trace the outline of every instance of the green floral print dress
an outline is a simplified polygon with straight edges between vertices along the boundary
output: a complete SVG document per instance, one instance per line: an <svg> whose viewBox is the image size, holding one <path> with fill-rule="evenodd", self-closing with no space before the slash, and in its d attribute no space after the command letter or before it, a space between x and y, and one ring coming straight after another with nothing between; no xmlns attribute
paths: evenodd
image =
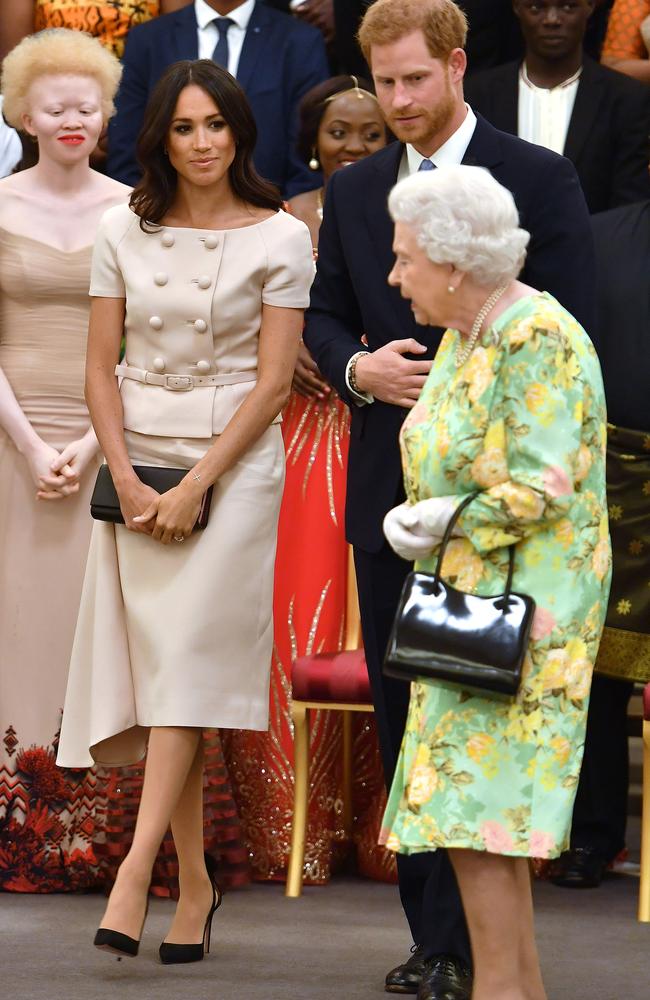
<svg viewBox="0 0 650 1000"><path fill-rule="evenodd" d="M611 570L605 483L606 412L602 377L596 353L585 332L554 298L545 293L523 298L506 309L462 366L454 367L458 332L446 331L421 396L402 426L401 445L408 501L481 492L459 518L465 536L450 541L443 564L442 577L459 589L487 596L504 592L509 545L516 544L514 590L533 596L537 607L520 690L515 699L485 698L451 683L421 681L413 684L405 735L385 815L381 841L402 854L448 846L515 856L555 857L567 847L584 741L591 677L606 612ZM434 572L436 550L415 568Z"/></svg>

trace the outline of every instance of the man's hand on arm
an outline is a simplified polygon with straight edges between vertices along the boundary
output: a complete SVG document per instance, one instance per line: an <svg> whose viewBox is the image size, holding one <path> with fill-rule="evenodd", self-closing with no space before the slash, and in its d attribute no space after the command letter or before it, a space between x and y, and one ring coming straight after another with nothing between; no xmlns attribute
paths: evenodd
<svg viewBox="0 0 650 1000"><path fill-rule="evenodd" d="M431 368L432 360L411 360L404 357L405 354L424 354L427 348L412 338L408 339L393 341L373 352L358 358L355 373L356 384L359 392L369 394L378 400L408 409L412 408L419 396Z"/></svg>

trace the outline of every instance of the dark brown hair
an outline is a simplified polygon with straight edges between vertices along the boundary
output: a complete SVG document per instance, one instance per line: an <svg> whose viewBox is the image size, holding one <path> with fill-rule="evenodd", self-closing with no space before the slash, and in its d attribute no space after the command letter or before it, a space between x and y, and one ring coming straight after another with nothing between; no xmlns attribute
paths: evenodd
<svg viewBox="0 0 650 1000"><path fill-rule="evenodd" d="M257 137L256 124L244 91L234 78L225 70L209 59L179 61L169 67L156 85L147 104L143 125L137 144L137 158L143 169L143 176L130 195L130 207L140 218L140 226L145 231L158 224L172 205L177 188L177 174L165 152L165 145L180 93L185 87L194 84L203 89L216 103L222 116L231 129L236 146L235 157L229 169L229 178L232 190L236 197L256 207L278 210L282 207L282 199L276 187L258 175L253 165L252 156Z"/></svg>
<svg viewBox="0 0 650 1000"><path fill-rule="evenodd" d="M296 148L298 154L303 162L308 163L312 157L317 143L318 132L330 99L353 88L356 80L360 89L367 91L374 95L374 86L362 77L355 78L349 75L338 75L318 84L305 93L299 107L299 127Z"/></svg>

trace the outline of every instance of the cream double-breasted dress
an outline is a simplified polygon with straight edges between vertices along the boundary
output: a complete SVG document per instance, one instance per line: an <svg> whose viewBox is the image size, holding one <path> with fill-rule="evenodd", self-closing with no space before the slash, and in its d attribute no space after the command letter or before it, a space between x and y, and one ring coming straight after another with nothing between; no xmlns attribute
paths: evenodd
<svg viewBox="0 0 650 1000"><path fill-rule="evenodd" d="M177 726L267 729L268 694L272 644L272 593L277 521L284 478L284 453L278 417L265 433L215 485L208 526L180 543L164 546L149 537L103 521L94 524L70 668L58 756L61 766L132 763L142 758L150 726ZM94 249L90 295L126 299L125 359L118 367L127 449L133 463L190 469L204 454L254 386L262 303L292 308L306 308L313 271L311 241L306 226L284 212L247 227L217 232L165 227L146 233L128 206L109 209L102 221Z"/></svg>

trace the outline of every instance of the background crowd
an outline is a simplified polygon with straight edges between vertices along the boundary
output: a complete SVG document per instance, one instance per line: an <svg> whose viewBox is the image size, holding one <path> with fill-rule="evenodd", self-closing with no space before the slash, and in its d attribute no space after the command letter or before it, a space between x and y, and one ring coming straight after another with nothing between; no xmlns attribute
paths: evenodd
<svg viewBox="0 0 650 1000"><path fill-rule="evenodd" d="M259 173L279 187L288 211L308 224L315 253L331 177L394 141L378 109L367 65L354 37L368 2L217 0L106 3L24 0L0 18L0 55L5 56L24 38L47 27L88 32L122 62L123 72L108 129L98 127L94 174L87 163L66 179L44 157L44 137L8 113L0 126L0 172L15 179L0 195L0 367L36 437L22 451L11 444L6 415L0 435L0 562L4 579L0 626L0 885L6 891L44 892L109 885L131 841L141 779L138 765L119 770L55 768L61 710L90 531L86 510L98 457L83 397L83 364L92 242L101 214L140 179L135 145L149 96L168 66L181 59L210 58L234 75L247 94L259 133L253 159ZM612 597L592 691L584 759L576 798L571 846L551 871L559 885L596 885L624 846L628 777L626 711L634 682L650 680L647 505L650 426L644 394L650 375L646 345L650 219L648 140L650 133L650 4L642 0L575 0L566 4L526 0L464 0L468 22L466 97L471 109L499 129L563 155L574 164L590 214L599 280L584 299L568 263L555 288L532 271L547 238L526 218L521 223L533 233L527 281L555 294L589 332L602 364L610 427L607 469L614 564ZM287 460L287 478L280 515L273 610L275 637L271 667L270 731L226 729L205 736L205 849L218 859L224 885L286 876L293 792L292 738L289 709L291 664L297 655L340 648L346 631L348 560L344 514L351 413L302 344L282 428ZM335 713L322 713L312 727L311 783L306 878L323 883L346 856L341 813L340 724ZM396 879L394 857L377 843L385 796L374 718L363 716L355 727L355 839L358 868L371 877ZM58 456L71 493L60 504L32 500L44 462ZM153 889L161 894L177 894L177 861L167 840L154 868ZM23 190L19 174L35 161L37 147L42 154L35 189ZM83 212L69 213L71 183ZM559 198L559 188L548 172L548 198Z"/></svg>

